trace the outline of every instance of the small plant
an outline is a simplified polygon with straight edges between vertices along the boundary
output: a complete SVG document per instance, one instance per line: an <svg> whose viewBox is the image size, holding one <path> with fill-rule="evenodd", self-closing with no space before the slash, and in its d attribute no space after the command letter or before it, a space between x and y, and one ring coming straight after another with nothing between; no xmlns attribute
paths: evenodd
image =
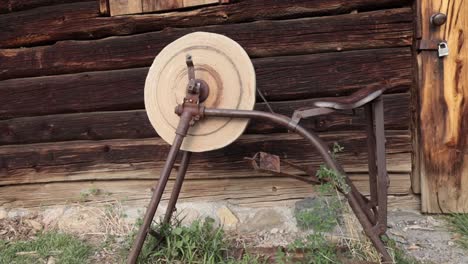
<svg viewBox="0 0 468 264"><path fill-rule="evenodd" d="M344 193L349 193L350 189L349 185L346 182L345 176L340 174L334 170L330 169L325 165L321 165L319 169L318 169L316 173L316 177L321 180L326 181L326 183L322 184L320 191L324 194L329 194L336 188L340 190ZM343 152L344 148L335 142L332 148L331 153L334 159L338 153Z"/></svg>
<svg viewBox="0 0 468 264"><path fill-rule="evenodd" d="M4 241L0 241L0 264L6 264L15 263L19 264L36 263L48 263L49 259L52 258L58 263L77 264L86 263L91 251L91 246L71 235L54 232L47 232L45 233L40 233L34 240L26 241L18 241L14 242Z"/></svg>
<svg viewBox="0 0 468 264"><path fill-rule="evenodd" d="M97 188L93 187L94 188L90 188L86 191L80 192L80 197L79 201L82 202L86 202L90 197L91 196L96 196L100 194L101 194L101 190Z"/></svg>
<svg viewBox="0 0 468 264"><path fill-rule="evenodd" d="M468 249L468 214L451 214L447 219L453 231L459 234L461 236L457 239L457 243L463 248Z"/></svg>
<svg viewBox="0 0 468 264"><path fill-rule="evenodd" d="M299 226L303 229L313 229L314 233L302 239L296 240L286 248L286 252L278 251L276 258L278 263L314 263L318 264L333 263L338 263L336 245L327 240L324 233L331 231L338 223L338 218L343 206L338 194L338 188L344 192L349 192L349 187L346 183L344 176L337 173L322 164L316 174L317 178L325 182L318 186L318 192L323 196L329 196L328 198L318 199L319 203L312 204L312 207L296 212L295 217ZM335 142L332 149L332 155L334 159L337 153L342 152L344 148Z"/></svg>
<svg viewBox="0 0 468 264"><path fill-rule="evenodd" d="M338 197L332 196L333 197L320 198L322 199L316 198L318 202L314 203L308 208L303 209L295 212L295 216L298 225L301 229L306 230L312 229L316 232L327 232L331 231L337 225L339 216L341 212L341 204Z"/></svg>
<svg viewBox="0 0 468 264"><path fill-rule="evenodd" d="M328 241L326 239L321 233L316 233L309 235L303 239L298 239L296 240L286 248L286 252L279 250L276 255L276 259L277 263L281 264L294 263L311 263L318 264L339 263L337 256L336 246Z"/></svg>
<svg viewBox="0 0 468 264"><path fill-rule="evenodd" d="M209 218L202 220L196 220L189 226L182 226L181 221L174 219L172 224L157 224L152 227L160 236L159 240L150 235L143 248L139 259L139 263L191 263L216 264L256 264L265 263L259 257L246 254L239 260L229 255L230 244L224 235L224 231L219 227L215 227L214 219ZM128 240L133 241L135 234ZM137 224L141 224L141 220Z"/></svg>

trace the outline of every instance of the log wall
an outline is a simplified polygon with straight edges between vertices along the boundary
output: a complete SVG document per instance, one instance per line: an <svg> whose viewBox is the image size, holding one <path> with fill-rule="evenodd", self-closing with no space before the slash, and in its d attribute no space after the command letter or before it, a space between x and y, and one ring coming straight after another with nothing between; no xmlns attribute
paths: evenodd
<svg viewBox="0 0 468 264"><path fill-rule="evenodd" d="M223 34L239 42L252 58L256 70L258 87L276 112L289 115L296 109L307 105L314 98L349 94L361 87L391 84L391 88L384 97L387 135L387 161L391 180L390 193L396 195L408 194L410 186L411 159L410 118L410 95L415 73L412 65L413 13L410 0L315 0L239 0L227 5L212 6L183 11L127 16L105 17L99 15L99 1L65 0L0 0L0 126L0 206L36 206L79 200L81 193L94 186L116 198L129 197L134 200L145 200L161 169L168 147L157 135L150 125L143 106L143 92L145 77L152 60L165 45L185 34L196 31L205 31ZM318 167L322 162L298 136L266 123L251 122L244 136L226 149L194 155L181 199L224 200L244 205L257 206L302 198L311 194L311 187L295 179L275 177L252 171L243 159L261 150L273 153L298 164L308 164ZM338 142L346 149L338 158L362 191L368 192L366 153L363 112L359 110L354 113L339 113L303 121L305 126L316 131L329 143ZM264 110L266 104L258 100L255 109Z"/></svg>

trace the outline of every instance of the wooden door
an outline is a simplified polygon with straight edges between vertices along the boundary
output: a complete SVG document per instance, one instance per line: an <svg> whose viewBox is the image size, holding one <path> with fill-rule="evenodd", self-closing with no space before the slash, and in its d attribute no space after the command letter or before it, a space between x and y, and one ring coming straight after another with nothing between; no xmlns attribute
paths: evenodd
<svg viewBox="0 0 468 264"><path fill-rule="evenodd" d="M199 6L220 3L227 3L230 1L228 0L164 0L100 0L100 10L101 14L109 15L113 16L117 15L136 14L152 12L160 11L177 9L189 7Z"/></svg>
<svg viewBox="0 0 468 264"><path fill-rule="evenodd" d="M420 34L418 62L419 66L419 100L417 128L416 153L415 168L413 173L420 174L420 182L422 202L422 211L431 213L468 212L468 66L468 0L420 0L419 4L420 18ZM446 40L449 50L448 56L439 57L436 48L438 43ZM439 12L446 15L446 24L437 25L437 19L431 23L431 17Z"/></svg>

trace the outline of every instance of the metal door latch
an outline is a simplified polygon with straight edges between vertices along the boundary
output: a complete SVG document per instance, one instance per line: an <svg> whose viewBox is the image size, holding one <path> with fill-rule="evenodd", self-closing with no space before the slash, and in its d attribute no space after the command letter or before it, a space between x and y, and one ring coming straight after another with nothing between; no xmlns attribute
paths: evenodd
<svg viewBox="0 0 468 264"><path fill-rule="evenodd" d="M443 41L438 44L438 56L440 57L444 57L449 55L449 50L447 42Z"/></svg>
<svg viewBox="0 0 468 264"><path fill-rule="evenodd" d="M449 55L449 51L448 44L445 40L438 40L440 41L434 40L418 40L417 47L419 52L420 51L437 51L438 53L438 57L444 57Z"/></svg>

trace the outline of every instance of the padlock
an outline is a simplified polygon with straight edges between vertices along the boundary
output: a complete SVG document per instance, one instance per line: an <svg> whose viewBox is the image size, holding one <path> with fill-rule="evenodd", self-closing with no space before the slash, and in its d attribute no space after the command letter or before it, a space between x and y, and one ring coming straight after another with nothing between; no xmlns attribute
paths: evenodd
<svg viewBox="0 0 468 264"><path fill-rule="evenodd" d="M438 56L440 57L444 57L449 55L449 50L447 42L443 41L445 42L440 42L438 45Z"/></svg>

